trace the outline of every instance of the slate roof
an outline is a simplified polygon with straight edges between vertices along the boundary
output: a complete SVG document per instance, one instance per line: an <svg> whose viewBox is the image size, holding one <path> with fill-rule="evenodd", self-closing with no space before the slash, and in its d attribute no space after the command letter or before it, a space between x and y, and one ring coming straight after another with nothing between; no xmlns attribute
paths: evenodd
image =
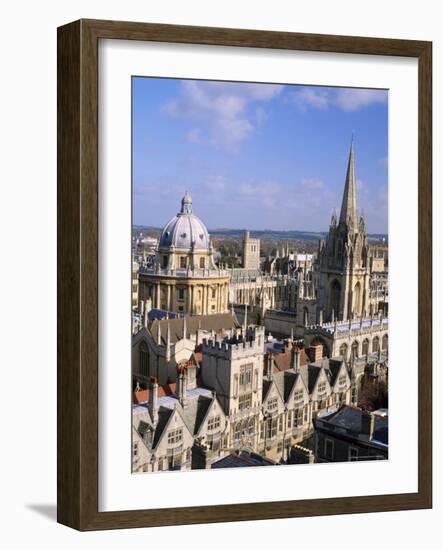
<svg viewBox="0 0 443 550"><path fill-rule="evenodd" d="M167 425L169 420L174 413L174 409L170 409L165 407L159 407L158 414L158 421L155 429L152 447L155 448L157 445Z"/></svg>
<svg viewBox="0 0 443 550"><path fill-rule="evenodd" d="M249 453L243 452L239 454L232 453L212 463L211 468L215 469L222 468L243 467L264 466L268 466L276 464L271 461L254 453Z"/></svg>
<svg viewBox="0 0 443 550"><path fill-rule="evenodd" d="M300 373L307 389L310 394L312 393L316 383L319 375L323 367L312 364L308 365L300 367Z"/></svg>
<svg viewBox="0 0 443 550"><path fill-rule="evenodd" d="M325 417L322 417L322 421L337 427L345 429L349 436L361 434L362 417L363 411L357 407L343 406L337 411ZM388 417L383 417L378 415L374 415L374 429L371 441L384 445L388 445Z"/></svg>
<svg viewBox="0 0 443 550"><path fill-rule="evenodd" d="M190 432L194 435L196 435L200 428L202 423L206 417L208 411L214 399L203 396L199 396L195 399L188 400L186 407L181 409L184 420Z"/></svg>
<svg viewBox="0 0 443 550"><path fill-rule="evenodd" d="M201 315L189 316L173 319L153 320L149 327L149 330L154 340L157 340L158 330L158 326L160 326L162 344L166 344L167 329L169 323L170 329L170 337L171 343L175 343L183 338L183 329L186 318L186 335L195 334L200 327L203 330L209 331L213 330L217 333L231 330L240 326L235 316L229 312L209 315Z"/></svg>
<svg viewBox="0 0 443 550"><path fill-rule="evenodd" d="M330 358L327 372L329 381L331 387L335 384L337 377L341 369L343 362L343 360L339 360L331 359Z"/></svg>
<svg viewBox="0 0 443 550"><path fill-rule="evenodd" d="M209 409L216 397L213 395L212 391L206 388L197 387L187 391L187 402L185 408L181 405L174 394L159 397L158 422L155 428L152 447L155 448L163 434L174 411L178 412L188 430L194 435L198 432L207 415ZM147 429L152 429L152 420L150 414L146 405L136 404L133 409L134 425L138 432L143 436Z"/></svg>
<svg viewBox="0 0 443 550"><path fill-rule="evenodd" d="M296 383L299 375L292 369L290 370L284 371L273 374L272 380L281 396L284 402L286 403L294 386ZM264 384L263 386L265 390L265 384L272 384L268 380L264 379ZM267 388L266 393L269 393L269 388ZM265 396L263 392L263 400Z"/></svg>

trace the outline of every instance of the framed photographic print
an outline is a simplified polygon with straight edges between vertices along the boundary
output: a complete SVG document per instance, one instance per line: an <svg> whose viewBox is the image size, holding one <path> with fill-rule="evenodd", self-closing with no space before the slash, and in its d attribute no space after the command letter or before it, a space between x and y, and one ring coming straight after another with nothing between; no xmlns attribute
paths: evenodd
<svg viewBox="0 0 443 550"><path fill-rule="evenodd" d="M431 117L431 42L87 20L80 20L58 29L58 521L80 530L123 528L427 508L432 507L431 414L431 270L432 140Z"/></svg>

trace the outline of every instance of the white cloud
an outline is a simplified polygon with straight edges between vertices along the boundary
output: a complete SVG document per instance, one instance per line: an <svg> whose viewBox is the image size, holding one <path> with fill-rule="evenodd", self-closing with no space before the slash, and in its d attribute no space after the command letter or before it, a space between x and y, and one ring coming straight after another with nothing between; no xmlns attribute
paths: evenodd
<svg viewBox="0 0 443 550"><path fill-rule="evenodd" d="M356 89L348 88L344 88L337 90L334 100L334 104L341 109L345 111L355 111L359 109L375 103L386 103L387 99L387 91L382 90Z"/></svg>
<svg viewBox="0 0 443 550"><path fill-rule="evenodd" d="M373 104L387 102L387 91L383 90L378 90L351 88L319 88L304 87L291 93L289 97L291 101L301 109L304 110L311 108L322 110L334 107L347 112L355 111Z"/></svg>
<svg viewBox="0 0 443 550"><path fill-rule="evenodd" d="M301 185L304 189L311 190L315 190L324 189L324 182L316 178L307 178L302 180Z"/></svg>
<svg viewBox="0 0 443 550"><path fill-rule="evenodd" d="M193 128L187 132L185 136L186 140L191 143L197 144L201 142L201 130L198 128Z"/></svg>
<svg viewBox="0 0 443 550"><path fill-rule="evenodd" d="M249 112L251 103L269 101L281 93L283 86L267 84L252 84L188 81L184 81L181 85L180 95L164 104L163 111L171 117L182 118L207 124L211 137L210 142L230 152L238 151L241 143L251 136L258 125L265 121L266 113L259 106L254 112ZM194 128L185 137L191 142L196 143L195 138L202 139L199 132L196 136Z"/></svg>
<svg viewBox="0 0 443 550"><path fill-rule="evenodd" d="M311 88L304 88L293 93L293 97L298 106L304 108L307 106L322 110L328 108L330 103L330 99L327 92L321 88L317 89Z"/></svg>
<svg viewBox="0 0 443 550"><path fill-rule="evenodd" d="M209 176L203 185L211 192L218 193L223 192L226 187L227 183L225 178L222 176Z"/></svg>

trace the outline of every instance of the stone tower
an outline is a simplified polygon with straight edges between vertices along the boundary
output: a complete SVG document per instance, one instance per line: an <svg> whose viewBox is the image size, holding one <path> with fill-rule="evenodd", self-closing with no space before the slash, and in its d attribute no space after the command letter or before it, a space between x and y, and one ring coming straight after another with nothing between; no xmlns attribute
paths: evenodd
<svg viewBox="0 0 443 550"><path fill-rule="evenodd" d="M363 213L358 220L357 213L356 184L355 173L354 146L352 139L349 155L345 185L339 220L334 209L332 216L329 231L327 238L319 243L320 278L319 283L319 307L323 312L323 321L346 320L350 318L364 316L369 313L369 250Z"/></svg>
<svg viewBox="0 0 443 550"><path fill-rule="evenodd" d="M249 231L245 231L243 242L243 267L246 269L259 269L260 265L260 240L255 238L251 238Z"/></svg>

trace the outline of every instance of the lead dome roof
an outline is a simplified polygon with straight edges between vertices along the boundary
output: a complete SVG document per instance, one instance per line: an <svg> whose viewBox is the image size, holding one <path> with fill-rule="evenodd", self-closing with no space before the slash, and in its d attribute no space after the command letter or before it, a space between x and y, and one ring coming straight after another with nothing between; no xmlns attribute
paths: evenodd
<svg viewBox="0 0 443 550"><path fill-rule="evenodd" d="M192 211L192 197L187 191L182 199L181 211L173 218L169 221L163 229L160 237L159 248L168 248L173 246L179 249L191 249L193 245L195 250L203 250L208 251L210 247L210 241L209 234L205 225Z"/></svg>

